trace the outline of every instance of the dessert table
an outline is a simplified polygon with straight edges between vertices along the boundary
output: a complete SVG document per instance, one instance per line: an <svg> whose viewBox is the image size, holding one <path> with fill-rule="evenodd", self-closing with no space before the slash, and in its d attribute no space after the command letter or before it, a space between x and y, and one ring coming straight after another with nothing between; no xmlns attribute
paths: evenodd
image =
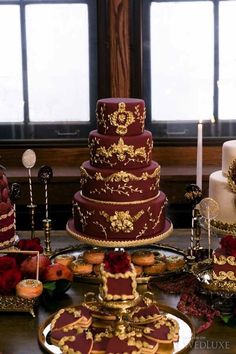
<svg viewBox="0 0 236 354"><path fill-rule="evenodd" d="M46 353L40 346L38 342L38 327L52 314L61 308L77 304L83 300L84 294L90 291L97 293L99 287L95 284L76 281L72 285L70 289L64 294L52 299L44 298L41 301L39 306L36 310L36 318L32 317L29 313L16 313L4 312L0 313L0 354L32 354ZM232 328L223 323L221 319L217 318L209 329L196 336L195 341L189 351L189 353L196 354L202 351L206 354L218 354L227 353L231 354L236 353L236 343L235 328ZM174 229L173 234L162 243L182 249L186 249L189 245L190 239L190 229ZM73 246L79 242L67 235L66 231L53 231L51 234L51 246L53 250L61 249L70 245ZM155 299L161 304L176 307L179 299L179 295L168 294L153 287ZM18 232L20 238L30 237L30 232ZM202 244L206 245L207 236L202 231ZM144 292L147 285L139 285L139 291ZM193 324L197 326L200 322L196 318L192 318ZM36 236L41 237L43 242L43 235L41 231L36 233ZM217 245L218 241L216 237L212 241Z"/></svg>

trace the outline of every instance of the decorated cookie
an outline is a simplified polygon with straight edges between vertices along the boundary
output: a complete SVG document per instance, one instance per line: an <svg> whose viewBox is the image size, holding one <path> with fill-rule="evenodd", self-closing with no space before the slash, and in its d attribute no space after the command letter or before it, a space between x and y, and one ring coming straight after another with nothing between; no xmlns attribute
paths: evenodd
<svg viewBox="0 0 236 354"><path fill-rule="evenodd" d="M131 321L132 321L136 324L145 324L154 322L163 316L160 313L158 306L156 304L152 304L149 306L140 308L139 306L135 309L131 316Z"/></svg>
<svg viewBox="0 0 236 354"><path fill-rule="evenodd" d="M66 327L70 329L80 326L81 327L88 327L91 323L92 318L90 312L86 307L81 305L82 306L73 307L59 310L55 316L54 317L51 323L51 329L61 329Z"/></svg>
<svg viewBox="0 0 236 354"><path fill-rule="evenodd" d="M92 335L90 331L82 331L82 332L75 335L70 336L66 336L61 339L58 344L63 354L90 354L92 349L93 343L93 339Z"/></svg>
<svg viewBox="0 0 236 354"><path fill-rule="evenodd" d="M159 343L169 343L174 342L178 340L179 327L177 322L173 319L169 319L165 316L164 316L156 322L148 325L143 329L143 332L146 337L155 340Z"/></svg>
<svg viewBox="0 0 236 354"><path fill-rule="evenodd" d="M135 337L125 337L127 338L119 337L114 335L109 341L107 345L106 352L106 354L125 354L123 353L130 354L141 354L141 347L138 347L138 343L137 345L136 342Z"/></svg>

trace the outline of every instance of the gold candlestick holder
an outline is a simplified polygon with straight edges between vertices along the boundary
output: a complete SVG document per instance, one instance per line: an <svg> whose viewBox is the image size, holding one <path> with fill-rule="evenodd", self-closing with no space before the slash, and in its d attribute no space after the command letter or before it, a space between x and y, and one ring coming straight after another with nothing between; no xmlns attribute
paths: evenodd
<svg viewBox="0 0 236 354"><path fill-rule="evenodd" d="M31 225L31 238L32 240L35 236L35 208L38 206L34 204L29 204L31 205L27 205L27 209L28 208L30 209Z"/></svg>
<svg viewBox="0 0 236 354"><path fill-rule="evenodd" d="M43 219L43 226L45 238L45 245L44 254L49 255L53 254L52 253L51 244L51 219Z"/></svg>

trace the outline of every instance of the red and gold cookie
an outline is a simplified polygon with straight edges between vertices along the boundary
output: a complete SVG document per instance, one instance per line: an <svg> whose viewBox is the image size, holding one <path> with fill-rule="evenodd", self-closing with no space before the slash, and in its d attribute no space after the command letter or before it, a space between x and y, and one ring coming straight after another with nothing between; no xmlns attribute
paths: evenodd
<svg viewBox="0 0 236 354"><path fill-rule="evenodd" d="M87 331L83 331L83 332L70 336L66 336L61 339L58 344L63 354L78 354L76 353L83 354L90 354L92 349L93 343L93 338L91 332Z"/></svg>
<svg viewBox="0 0 236 354"><path fill-rule="evenodd" d="M140 325L154 322L163 316L160 313L158 306L156 304L152 304L146 307L141 307L141 309L138 305L136 308L132 313L131 321L135 323L136 324L140 324Z"/></svg>
<svg viewBox="0 0 236 354"><path fill-rule="evenodd" d="M67 337L69 336L76 335L78 332L77 328L69 329L65 327L66 328L51 330L50 333L50 340L52 344L58 346L59 341L64 337L67 336Z"/></svg>
<svg viewBox="0 0 236 354"><path fill-rule="evenodd" d="M85 327L86 328L90 326L92 319L89 309L82 305L80 305L80 306L67 308L59 310L54 317L51 323L51 330L57 330L66 328L68 329L72 329L79 326L81 327Z"/></svg>
<svg viewBox="0 0 236 354"><path fill-rule="evenodd" d="M70 264L70 268L73 272L74 274L83 275L87 275L91 273L92 273L93 269L93 265L89 263L84 262L84 260L82 259L78 259L71 262L73 263Z"/></svg>
<svg viewBox="0 0 236 354"><path fill-rule="evenodd" d="M98 248L95 248L87 250L83 253L83 256L84 262L92 264L101 264L103 262L104 258L104 251L102 249Z"/></svg>
<svg viewBox="0 0 236 354"><path fill-rule="evenodd" d="M132 338L127 336L127 338L123 338L123 335L120 339L119 337L114 335L108 342L106 352L106 354L131 354L133 353L137 354L141 354L141 348L137 346L135 339L135 337Z"/></svg>
<svg viewBox="0 0 236 354"><path fill-rule="evenodd" d="M103 332L99 332L101 333L98 333L94 336L93 345L92 349L91 354L106 354L106 349L109 341L112 336L113 336L112 333Z"/></svg>
<svg viewBox="0 0 236 354"><path fill-rule="evenodd" d="M163 317L156 322L145 326L143 330L144 335L148 338L150 338L158 342L159 343L169 343L177 341L179 337L179 327L178 323L174 320L173 319L169 319L165 316L161 316Z"/></svg>
<svg viewBox="0 0 236 354"><path fill-rule="evenodd" d="M141 351L142 354L153 354L157 353L157 351L159 347L159 343L155 341L152 339L145 337L141 332L135 334L135 339L138 346L142 348ZM158 352L159 354L159 351Z"/></svg>
<svg viewBox="0 0 236 354"><path fill-rule="evenodd" d="M131 257L132 261L135 265L145 266L152 265L155 263L155 257L153 252L146 250L140 250L132 253Z"/></svg>

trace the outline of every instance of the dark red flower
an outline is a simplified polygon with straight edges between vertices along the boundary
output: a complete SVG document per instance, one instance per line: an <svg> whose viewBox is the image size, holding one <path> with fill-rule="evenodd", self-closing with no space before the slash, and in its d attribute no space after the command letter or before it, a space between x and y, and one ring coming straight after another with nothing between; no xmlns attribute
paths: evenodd
<svg viewBox="0 0 236 354"><path fill-rule="evenodd" d="M41 253L43 252L43 248L40 244L40 239L38 238L35 238L31 239L22 239L18 242L17 247L21 250L39 251Z"/></svg>
<svg viewBox="0 0 236 354"><path fill-rule="evenodd" d="M12 293L15 289L17 283L22 279L22 275L21 271L17 268L13 268L8 270L3 273L0 274L0 293L4 295L7 295Z"/></svg>
<svg viewBox="0 0 236 354"><path fill-rule="evenodd" d="M16 267L16 261L13 257L9 256L4 255L6 256L1 256L0 259L0 273Z"/></svg>
<svg viewBox="0 0 236 354"><path fill-rule="evenodd" d="M230 235L226 235L228 236L223 237L220 242L222 248L225 252L226 255L231 256L236 256L236 238Z"/></svg>
<svg viewBox="0 0 236 354"><path fill-rule="evenodd" d="M104 260L105 270L108 271L113 274L118 273L124 273L130 269L130 259L127 252L120 252L116 251L105 254Z"/></svg>

